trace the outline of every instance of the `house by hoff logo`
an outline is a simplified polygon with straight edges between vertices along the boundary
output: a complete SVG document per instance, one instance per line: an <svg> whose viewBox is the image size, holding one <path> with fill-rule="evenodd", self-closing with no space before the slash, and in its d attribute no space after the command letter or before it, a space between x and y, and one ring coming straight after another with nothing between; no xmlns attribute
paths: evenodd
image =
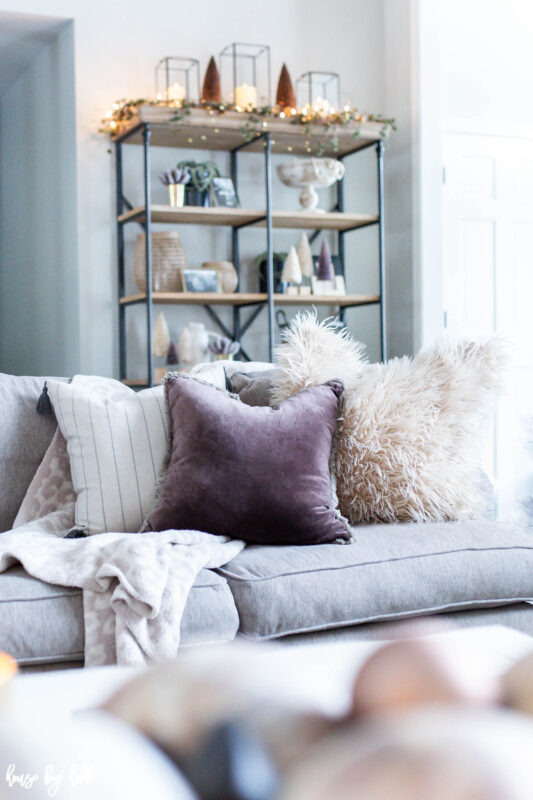
<svg viewBox="0 0 533 800"><path fill-rule="evenodd" d="M38 784L45 788L46 794L50 797L55 797L64 786L75 787L89 784L94 774L94 766L85 764L72 764L66 774L55 769L54 765L50 764L45 767L42 774L25 772L18 770L16 764L9 764L6 771L5 778L7 785L12 788L24 789L30 791Z"/></svg>

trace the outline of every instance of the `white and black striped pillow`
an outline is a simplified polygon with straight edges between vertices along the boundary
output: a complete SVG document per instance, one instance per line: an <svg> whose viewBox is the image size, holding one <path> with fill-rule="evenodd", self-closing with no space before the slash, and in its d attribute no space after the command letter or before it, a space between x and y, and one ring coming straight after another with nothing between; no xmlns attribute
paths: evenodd
<svg viewBox="0 0 533 800"><path fill-rule="evenodd" d="M145 517L153 507L158 481L166 461L169 432L168 415L162 386L144 390L137 393L115 380L93 376L76 376L70 384L48 380L48 390L60 429L66 440L70 460L73 484L76 492L75 526L88 534L107 532L139 532Z"/></svg>

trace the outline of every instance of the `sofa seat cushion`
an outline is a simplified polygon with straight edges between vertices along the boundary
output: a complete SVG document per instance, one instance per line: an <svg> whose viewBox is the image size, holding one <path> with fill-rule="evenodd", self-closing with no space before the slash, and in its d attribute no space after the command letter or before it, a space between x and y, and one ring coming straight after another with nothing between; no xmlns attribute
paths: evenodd
<svg viewBox="0 0 533 800"><path fill-rule="evenodd" d="M228 581L234 596L241 622L240 631L244 636L257 639L272 638L309 631L460 609L503 605L533 598L533 531L487 520L444 523L362 525L356 528L356 543L344 546L328 545L301 547L249 547L219 571Z"/></svg>
<svg viewBox="0 0 533 800"><path fill-rule="evenodd" d="M84 628L81 590L48 584L32 577L17 565L0 575L0 651L9 652L21 665L79 661L84 661ZM231 640L235 638L239 623L234 601L225 579L211 570L201 570L189 596L184 612L181 629L181 644L185 645L200 642L214 642Z"/></svg>

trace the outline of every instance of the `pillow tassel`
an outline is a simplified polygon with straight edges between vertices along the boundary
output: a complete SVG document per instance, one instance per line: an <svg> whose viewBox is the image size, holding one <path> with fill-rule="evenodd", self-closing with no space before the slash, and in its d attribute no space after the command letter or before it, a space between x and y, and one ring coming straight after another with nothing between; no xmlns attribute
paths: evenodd
<svg viewBox="0 0 533 800"><path fill-rule="evenodd" d="M49 396L46 382L45 382L41 393L38 400L36 408L37 412L41 414L52 414L52 406L51 401Z"/></svg>

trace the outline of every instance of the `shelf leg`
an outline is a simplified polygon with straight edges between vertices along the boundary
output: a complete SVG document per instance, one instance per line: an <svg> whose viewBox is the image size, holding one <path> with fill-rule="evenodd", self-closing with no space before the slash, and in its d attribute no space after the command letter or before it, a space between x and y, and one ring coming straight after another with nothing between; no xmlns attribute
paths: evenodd
<svg viewBox="0 0 533 800"><path fill-rule="evenodd" d="M239 229L236 227L232 227L232 259L237 275L239 283L237 288L240 290L240 263L239 240ZM237 150L232 150L230 154L230 173L238 196L238 175ZM240 335L240 306L233 306L233 337L234 341L239 341Z"/></svg>
<svg viewBox="0 0 533 800"><path fill-rule="evenodd" d="M119 303L118 307L119 337L119 374L120 380L124 380L127 376L126 324L125 316L126 312L125 306L120 303L120 299L125 296L125 265L124 242L124 226L117 222L117 250L118 272L118 285ZM124 209L123 182L122 159L122 145L118 141L115 146L116 160L115 158L116 180L116 189L117 221Z"/></svg>
<svg viewBox="0 0 533 800"><path fill-rule="evenodd" d="M343 278L346 283L345 256L345 233L342 231L338 231L338 252ZM337 210L342 213L345 211L344 192L344 177L341 180L337 182ZM339 312L339 319L343 322L345 322L345 314L346 310L344 307L340 307ZM342 158L338 159L342 161Z"/></svg>
<svg viewBox="0 0 533 800"><path fill-rule="evenodd" d="M384 363L387 358L387 337L386 314L386 285L385 262L384 227L384 194L383 163L384 145L382 141L379 141L376 146L377 164L378 194L379 234L379 268L380 290L380 321L381 343L381 358Z"/></svg>
<svg viewBox="0 0 533 800"><path fill-rule="evenodd" d="M265 137L265 172L266 194L266 222L267 244L267 297L268 322L269 360L273 361L275 323L274 318L274 281L273 258L273 233L272 210L272 167L271 134L266 132Z"/></svg>
<svg viewBox="0 0 533 800"><path fill-rule="evenodd" d="M151 130L149 124L145 124L143 129L144 199L146 214L145 243L146 245L145 255L146 265L146 303L147 325L147 381L149 386L153 385L152 333L153 323L152 282L151 217L150 176L150 146Z"/></svg>

